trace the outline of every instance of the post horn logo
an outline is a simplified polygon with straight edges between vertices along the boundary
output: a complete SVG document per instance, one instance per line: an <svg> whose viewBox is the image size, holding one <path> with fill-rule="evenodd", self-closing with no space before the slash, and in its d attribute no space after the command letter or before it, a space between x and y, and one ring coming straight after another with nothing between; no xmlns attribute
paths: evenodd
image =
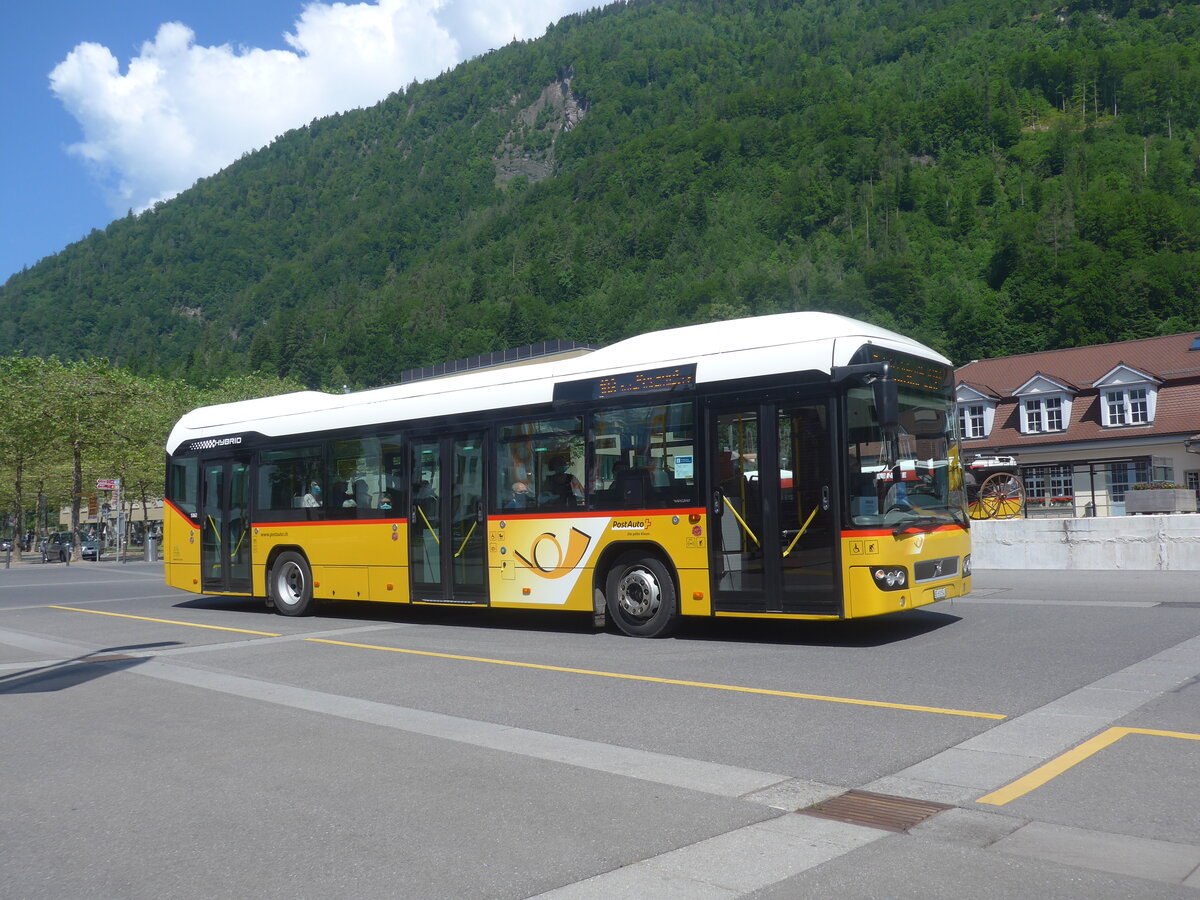
<svg viewBox="0 0 1200 900"><path fill-rule="evenodd" d="M557 537L551 532L544 532L533 541L528 558L519 552L513 551L518 562L540 577L547 579L561 578L580 564L591 541L591 537L573 526L570 533L565 555Z"/></svg>

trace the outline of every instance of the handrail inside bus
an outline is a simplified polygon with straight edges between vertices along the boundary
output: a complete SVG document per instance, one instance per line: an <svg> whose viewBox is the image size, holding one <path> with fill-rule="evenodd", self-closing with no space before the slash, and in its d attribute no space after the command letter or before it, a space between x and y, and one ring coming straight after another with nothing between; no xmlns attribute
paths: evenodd
<svg viewBox="0 0 1200 900"><path fill-rule="evenodd" d="M248 529L243 528L237 544L231 552L230 557L231 560L236 559L238 553L244 541Z"/></svg>
<svg viewBox="0 0 1200 900"><path fill-rule="evenodd" d="M783 557L787 557L791 552L801 537L807 530L820 507L815 506L802 527L798 532L782 555Z"/></svg>
<svg viewBox="0 0 1200 900"><path fill-rule="evenodd" d="M459 558L463 552L478 523L478 520L472 522L471 527L465 537L457 552L454 554L454 558Z"/></svg>
<svg viewBox="0 0 1200 900"><path fill-rule="evenodd" d="M722 491L721 495L724 507L729 509L734 515L736 519L748 536L753 540L755 544L761 547L761 543L757 537L726 496Z"/></svg>
<svg viewBox="0 0 1200 900"><path fill-rule="evenodd" d="M415 507L424 521L429 533L434 537L436 544L440 545L440 541L438 537L437 532L429 521L422 508L418 505Z"/></svg>

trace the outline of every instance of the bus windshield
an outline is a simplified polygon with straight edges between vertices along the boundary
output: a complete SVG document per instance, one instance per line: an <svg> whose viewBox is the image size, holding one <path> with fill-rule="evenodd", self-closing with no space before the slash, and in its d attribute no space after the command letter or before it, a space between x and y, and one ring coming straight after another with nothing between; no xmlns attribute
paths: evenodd
<svg viewBox="0 0 1200 900"><path fill-rule="evenodd" d="M879 424L870 387L850 388L847 397L848 442L847 447L848 493L851 527L883 527L898 530L967 523L957 442L954 430L953 401L948 394L901 387L899 393L899 426L894 436L888 436Z"/></svg>

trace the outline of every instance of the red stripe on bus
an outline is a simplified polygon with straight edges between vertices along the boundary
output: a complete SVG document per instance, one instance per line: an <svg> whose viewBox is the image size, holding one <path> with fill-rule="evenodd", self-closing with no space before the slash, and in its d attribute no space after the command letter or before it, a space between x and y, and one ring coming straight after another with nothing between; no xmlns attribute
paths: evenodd
<svg viewBox="0 0 1200 900"><path fill-rule="evenodd" d="M641 509L633 510L624 509L604 510L586 510L562 512L520 512L515 510L489 514L487 519L553 519L607 517L653 516L702 514L706 511L702 508L681 508L650 510Z"/></svg>
<svg viewBox="0 0 1200 900"><path fill-rule="evenodd" d="M339 519L267 522L253 522L252 527L258 529L266 529L282 527L306 527L328 525L361 525L359 526L390 524L407 524L407 519L381 519L364 520L358 519Z"/></svg>
<svg viewBox="0 0 1200 900"><path fill-rule="evenodd" d="M196 524L192 521L191 517L177 506L169 499L164 500L165 505L172 510L186 521L190 527L196 527Z"/></svg>
<svg viewBox="0 0 1200 900"><path fill-rule="evenodd" d="M855 538L887 536L897 534L893 528L885 529L849 530L840 532L843 538ZM965 526L954 524L948 524L935 527L913 527L901 534L929 533L949 531L966 531Z"/></svg>

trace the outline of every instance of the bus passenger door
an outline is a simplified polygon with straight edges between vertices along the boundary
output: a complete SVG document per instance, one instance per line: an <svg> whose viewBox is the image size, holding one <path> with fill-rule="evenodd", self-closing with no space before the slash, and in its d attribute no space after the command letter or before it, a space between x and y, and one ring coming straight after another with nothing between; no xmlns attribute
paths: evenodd
<svg viewBox="0 0 1200 900"><path fill-rule="evenodd" d="M840 591L841 579L836 567L839 556L835 551L838 536L835 526L835 484L833 479L830 404L822 401L780 404L775 409L776 437L781 478L778 497L782 612L837 614L841 613Z"/></svg>
<svg viewBox="0 0 1200 900"><path fill-rule="evenodd" d="M820 400L758 403L709 410L710 497L710 560L715 611L752 613L838 614L840 610L840 579L836 577L833 526L834 506L828 402Z"/></svg>
<svg viewBox="0 0 1200 900"><path fill-rule="evenodd" d="M217 593L251 593L251 553L249 492L250 488L250 467L248 459L206 460L202 465L202 478L200 502L201 562L201 591Z"/></svg>
<svg viewBox="0 0 1200 900"><path fill-rule="evenodd" d="M413 601L418 602L487 604L486 559L486 525L484 517L484 435L480 433L463 433L444 437L417 438L411 441L413 482L409 514L409 554Z"/></svg>
<svg viewBox="0 0 1200 900"><path fill-rule="evenodd" d="M765 611L767 587L763 543L762 483L759 478L760 442L760 418L758 406L712 411L710 423L711 494L709 501L711 514L710 533L712 588L717 610Z"/></svg>

